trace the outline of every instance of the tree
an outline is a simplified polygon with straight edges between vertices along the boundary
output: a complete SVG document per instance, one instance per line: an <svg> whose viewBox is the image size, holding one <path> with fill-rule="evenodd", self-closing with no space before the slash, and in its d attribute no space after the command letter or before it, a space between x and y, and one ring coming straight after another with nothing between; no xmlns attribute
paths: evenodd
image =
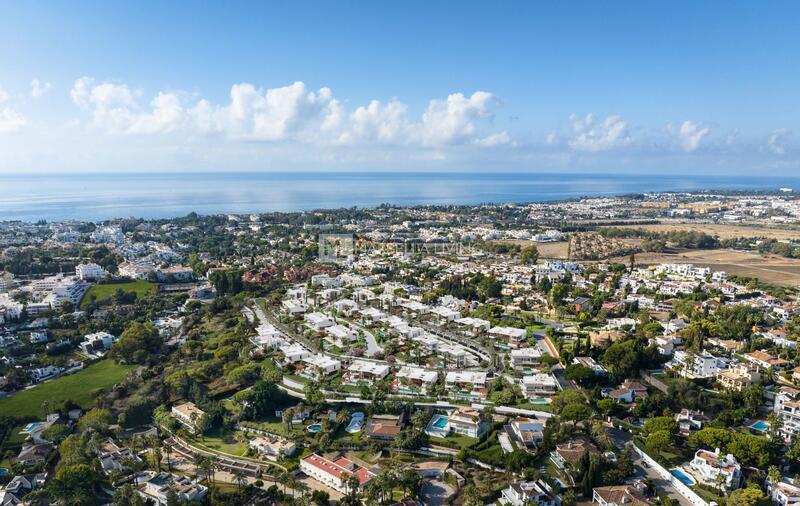
<svg viewBox="0 0 800 506"><path fill-rule="evenodd" d="M50 489L52 494L56 500L65 504L78 505L90 504L94 497L94 488L98 478L97 474L88 464L75 464L60 467L50 485Z"/></svg>
<svg viewBox="0 0 800 506"><path fill-rule="evenodd" d="M672 445L673 442L671 433L666 430L658 430L651 433L647 438L645 442L648 450L659 453Z"/></svg>
<svg viewBox="0 0 800 506"><path fill-rule="evenodd" d="M520 253L520 258L523 263L527 264L532 265L537 263L539 256L538 248L534 245L530 245L523 248Z"/></svg>
<svg viewBox="0 0 800 506"><path fill-rule="evenodd" d="M145 505L144 501L138 493L130 483L116 489L112 500L113 506L143 506Z"/></svg>
<svg viewBox="0 0 800 506"><path fill-rule="evenodd" d="M132 363L142 363L148 358L157 352L162 344L162 339L159 334L157 329L150 323L141 323L135 321L129 324L118 340L114 343L109 351L108 356L113 359L119 362Z"/></svg>
<svg viewBox="0 0 800 506"><path fill-rule="evenodd" d="M565 420L578 422L590 418L592 411L590 407L584 404L573 403L565 406L560 413L561 418Z"/></svg>
<svg viewBox="0 0 800 506"><path fill-rule="evenodd" d="M114 421L113 417L108 409L95 408L90 410L80 418L78 425L79 429L84 432L91 431L95 431L103 433L107 432L109 427Z"/></svg>
<svg viewBox="0 0 800 506"><path fill-rule="evenodd" d="M651 434L660 431L667 431L670 435L678 433L678 425L673 417L665 416L654 417L647 420L643 427L646 433Z"/></svg>
<svg viewBox="0 0 800 506"><path fill-rule="evenodd" d="M754 487L748 487L735 490L728 496L726 503L729 506L769 506L770 502L768 498L760 488Z"/></svg>

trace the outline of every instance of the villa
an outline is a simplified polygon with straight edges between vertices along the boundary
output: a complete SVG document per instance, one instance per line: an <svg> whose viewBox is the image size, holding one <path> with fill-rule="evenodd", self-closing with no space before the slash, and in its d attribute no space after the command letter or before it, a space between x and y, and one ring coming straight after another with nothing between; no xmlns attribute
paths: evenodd
<svg viewBox="0 0 800 506"><path fill-rule="evenodd" d="M405 394L428 394L438 380L438 372L432 371L417 367L409 366L403 366L395 375L395 380L393 384L393 390L398 393Z"/></svg>
<svg viewBox="0 0 800 506"><path fill-rule="evenodd" d="M527 338L527 332L525 329L521 329L510 327L494 327L488 330L489 335L497 337L502 337L507 339L511 347L518 348L522 342Z"/></svg>
<svg viewBox="0 0 800 506"><path fill-rule="evenodd" d="M310 477L331 488L343 494L347 493L348 489L347 484L350 477L355 476L358 480L359 484L359 488L363 490L376 475L366 468L358 465L346 458L340 457L334 460L330 460L318 454L311 454L300 461L300 470Z"/></svg>
<svg viewBox="0 0 800 506"><path fill-rule="evenodd" d="M741 467L739 463L732 454L722 455L719 449L713 451L701 449L695 453L695 457L690 463L690 468L694 471L693 475L706 484L713 486L718 486L723 485L729 489L734 489L738 488L742 480Z"/></svg>
<svg viewBox="0 0 800 506"><path fill-rule="evenodd" d="M168 498L170 491L174 491L179 501L184 501L189 502L202 500L206 495L208 490L207 487L193 480L186 476L179 476L164 472L143 471L137 477L136 482L141 484L138 489L140 496L146 500L152 501L158 506L166 506L168 503Z"/></svg>
<svg viewBox="0 0 800 506"><path fill-rule="evenodd" d="M80 347L83 352L89 355L101 355L110 348L113 343L117 341L117 337L105 332L98 332L85 335L84 340L80 343Z"/></svg>
<svg viewBox="0 0 800 506"><path fill-rule="evenodd" d="M749 386L759 382L761 377L757 367L751 364L745 364L743 363L729 368L718 373L717 379L723 387L730 390L741 391Z"/></svg>
<svg viewBox="0 0 800 506"><path fill-rule="evenodd" d="M451 397L462 398L469 400L485 399L487 392L487 373L480 371L450 371L446 373L445 381L445 385L448 392Z"/></svg>
<svg viewBox="0 0 800 506"><path fill-rule="evenodd" d="M531 504L536 504L540 506L561 506L561 499L545 481L541 480L527 482L513 483L503 490L498 503L513 506L523 506Z"/></svg>
<svg viewBox="0 0 800 506"><path fill-rule="evenodd" d="M342 348L357 340L357 334L351 329L341 324L337 324L325 328L325 340L335 346Z"/></svg>
<svg viewBox="0 0 800 506"><path fill-rule="evenodd" d="M600 453L596 446L587 439L576 439L556 445L556 449L551 454L551 459L555 465L561 469L565 469L578 463L585 453L600 455Z"/></svg>
<svg viewBox="0 0 800 506"><path fill-rule="evenodd" d="M784 479L773 484L774 483L767 482L767 488L771 499L773 503L779 506L788 506L800 503L800 487L794 484L795 480L784 478Z"/></svg>
<svg viewBox="0 0 800 506"><path fill-rule="evenodd" d="M305 366L304 370L299 374L302 376L315 381L341 370L341 363L339 360L320 354L316 354L302 360Z"/></svg>
<svg viewBox="0 0 800 506"><path fill-rule="evenodd" d="M357 385L363 383L370 385L377 381L384 379L390 373L390 367L385 364L360 360L354 360L348 367L343 379L343 385Z"/></svg>
<svg viewBox="0 0 800 506"><path fill-rule="evenodd" d="M197 431L197 422L201 417L205 415L205 412L197 407L193 402L187 402L182 404L172 407L171 411L171 415L193 433Z"/></svg>
<svg viewBox="0 0 800 506"><path fill-rule="evenodd" d="M407 425L409 416L407 411L403 411L400 415L373 415L368 421L365 426L364 431L365 436L377 440L390 441L396 438L402 429Z"/></svg>
<svg viewBox="0 0 800 506"><path fill-rule="evenodd" d="M554 376L548 373L536 373L538 374L524 376L520 381L522 391L526 398L531 399L543 396L555 395L558 390L558 384Z"/></svg>
<svg viewBox="0 0 800 506"><path fill-rule="evenodd" d="M294 442L284 439L271 436L259 436L249 441L249 446L260 454L272 459L284 456L290 456L294 454L296 450L296 446Z"/></svg>
<svg viewBox="0 0 800 506"><path fill-rule="evenodd" d="M521 348L519 349L514 349L510 351L511 364L514 369L521 370L527 368L539 366L542 355L541 351L536 348Z"/></svg>
<svg viewBox="0 0 800 506"><path fill-rule="evenodd" d="M744 356L747 360L765 370L769 370L775 368L786 368L791 364L787 360L776 357L766 352L758 350L749 353L745 353Z"/></svg>
<svg viewBox="0 0 800 506"><path fill-rule="evenodd" d="M322 313L316 312L305 314L304 319L305 323L313 330L317 332L322 332L325 328L333 326L335 323L333 319Z"/></svg>
<svg viewBox="0 0 800 506"><path fill-rule="evenodd" d="M521 446L528 448L534 447L542 441L545 422L541 420L524 417L516 417L510 424L505 427L506 432Z"/></svg>
<svg viewBox="0 0 800 506"><path fill-rule="evenodd" d="M458 434L462 434L470 437L477 438L481 436L488 428L489 424L482 412L476 409L462 407L452 412L448 417L449 426L451 431Z"/></svg>
<svg viewBox="0 0 800 506"><path fill-rule="evenodd" d="M592 503L601 506L651 506L654 502L647 498L637 489L630 485L619 485L613 486L597 487L593 489Z"/></svg>

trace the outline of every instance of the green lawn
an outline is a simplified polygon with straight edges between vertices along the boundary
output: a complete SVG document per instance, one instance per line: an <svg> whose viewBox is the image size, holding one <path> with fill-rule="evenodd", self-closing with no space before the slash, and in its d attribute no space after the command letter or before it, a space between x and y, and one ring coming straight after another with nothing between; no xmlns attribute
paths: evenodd
<svg viewBox="0 0 800 506"><path fill-rule="evenodd" d="M210 449L237 456L245 456L248 446L246 443L236 441L235 436L235 432L231 432L225 433L219 430L216 430L201 437L196 438L195 443Z"/></svg>
<svg viewBox="0 0 800 506"><path fill-rule="evenodd" d="M157 284L142 280L137 281L125 283L99 284L93 285L85 295L79 307L84 308L93 296L99 301L112 297L118 289L122 289L123 291L136 294L137 298L143 297L149 294L155 294L157 290Z"/></svg>
<svg viewBox="0 0 800 506"><path fill-rule="evenodd" d="M441 438L433 436L429 436L430 443L434 445L444 443L448 443L457 445L458 449L462 449L470 447L476 444L480 439L470 437L462 434L450 434L445 438Z"/></svg>
<svg viewBox="0 0 800 506"><path fill-rule="evenodd" d="M99 389L108 387L122 380L136 366L119 365L110 360L103 360L88 367L82 371L47 382L30 389L18 393L8 398L0 400L0 412L6 414L19 417L31 416L39 418L43 417L42 404L45 400L56 402L71 400L86 410L92 406L93 392Z"/></svg>

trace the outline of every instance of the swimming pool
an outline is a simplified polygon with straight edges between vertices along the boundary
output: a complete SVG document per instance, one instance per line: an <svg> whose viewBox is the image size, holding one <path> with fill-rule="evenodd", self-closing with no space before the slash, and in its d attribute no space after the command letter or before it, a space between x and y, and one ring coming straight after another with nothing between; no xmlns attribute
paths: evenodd
<svg viewBox="0 0 800 506"><path fill-rule="evenodd" d="M320 431L321 429L322 431L322 425L320 424L312 424L307 427L307 430L312 433L315 433Z"/></svg>
<svg viewBox="0 0 800 506"><path fill-rule="evenodd" d="M679 469L676 468L671 470L671 473L681 481L685 485L690 486L695 484L695 480L683 472Z"/></svg>
<svg viewBox="0 0 800 506"><path fill-rule="evenodd" d="M8 468L2 467L0 467L0 477L4 477L9 476L10 473Z"/></svg>
<svg viewBox="0 0 800 506"><path fill-rule="evenodd" d="M769 427L769 423L763 420L758 420L750 425L749 428L755 430L759 432L765 432Z"/></svg>
<svg viewBox="0 0 800 506"><path fill-rule="evenodd" d="M441 416L443 417L440 417L435 421L433 425L437 428L443 429L444 428L448 425L448 419L449 418Z"/></svg>
<svg viewBox="0 0 800 506"><path fill-rule="evenodd" d="M22 432L30 434L31 433L35 431L41 424L40 422L33 422L26 425Z"/></svg>

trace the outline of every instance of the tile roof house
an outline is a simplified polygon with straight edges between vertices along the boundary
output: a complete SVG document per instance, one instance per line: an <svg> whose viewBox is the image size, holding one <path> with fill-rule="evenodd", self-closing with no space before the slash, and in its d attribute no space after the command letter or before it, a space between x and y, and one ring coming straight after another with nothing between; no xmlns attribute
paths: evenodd
<svg viewBox="0 0 800 506"><path fill-rule="evenodd" d="M593 489L592 503L602 506L650 506L654 503L647 498L633 486L629 485L620 485L616 486L597 487Z"/></svg>

